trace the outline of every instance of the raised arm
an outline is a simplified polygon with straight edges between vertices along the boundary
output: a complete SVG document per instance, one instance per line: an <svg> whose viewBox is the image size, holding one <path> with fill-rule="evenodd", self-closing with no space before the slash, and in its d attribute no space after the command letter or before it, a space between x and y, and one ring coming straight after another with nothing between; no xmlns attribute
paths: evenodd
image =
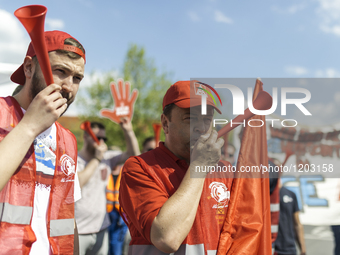
<svg viewBox="0 0 340 255"><path fill-rule="evenodd" d="M67 108L67 100L63 98L59 92L62 87L56 84L51 84L39 93L32 101L23 118L14 129L10 131L8 135L0 142L0 176L1 174L0 183L0 192L19 166L29 149L37 135L38 135L52 125Z"/></svg>
<svg viewBox="0 0 340 255"><path fill-rule="evenodd" d="M126 117L122 118L121 119L120 125L124 133L124 135L126 143L127 151L123 152L119 161L118 164L122 164L123 163L131 156L139 155L140 153L139 147L137 139L133 130L133 127L131 121Z"/></svg>

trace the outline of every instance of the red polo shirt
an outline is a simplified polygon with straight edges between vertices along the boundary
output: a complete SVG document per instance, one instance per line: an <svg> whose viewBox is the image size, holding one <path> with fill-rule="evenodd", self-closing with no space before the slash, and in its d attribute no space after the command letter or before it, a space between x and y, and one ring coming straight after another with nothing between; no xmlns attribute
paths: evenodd
<svg viewBox="0 0 340 255"><path fill-rule="evenodd" d="M119 202L125 213L132 240L130 245L151 245L150 234L152 222L163 205L178 188L189 166L186 161L178 158L164 146L161 142L159 147L142 155L129 158L124 165L123 169L119 194ZM193 245L200 244L204 244L205 250L216 250L220 233L224 222L230 197L230 193L232 182L232 173L225 172L215 173L213 174L208 173L204 185L195 220L193 226L183 244L188 244ZM227 167L230 163L224 161L218 165Z"/></svg>

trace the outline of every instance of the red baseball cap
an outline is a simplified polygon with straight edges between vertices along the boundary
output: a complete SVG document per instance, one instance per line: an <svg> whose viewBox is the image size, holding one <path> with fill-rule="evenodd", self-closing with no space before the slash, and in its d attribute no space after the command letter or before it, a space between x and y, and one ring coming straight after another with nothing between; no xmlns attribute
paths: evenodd
<svg viewBox="0 0 340 255"><path fill-rule="evenodd" d="M48 52L59 50L64 50L73 52L78 54L79 55L86 61L85 57L85 53L80 49L79 48L72 45L64 44L65 39L70 38L74 39L75 40L79 43L80 42L70 35L64 32L55 30L56 31L45 31L45 39L46 47ZM11 76L11 81L12 81L21 85L24 85L25 81L25 76L23 68L23 63ZM29 45L26 55L32 57L36 55L32 42Z"/></svg>
<svg viewBox="0 0 340 255"><path fill-rule="evenodd" d="M170 86L170 87L167 91L163 99L163 110L168 105L173 103L177 106L181 108L188 108L196 106L200 106L202 99L201 99L203 91L197 88L200 87L209 91L211 90L205 86L200 84L195 81L179 81ZM221 114L221 111L215 106L214 102L209 95L207 98L207 105L213 106L217 112Z"/></svg>

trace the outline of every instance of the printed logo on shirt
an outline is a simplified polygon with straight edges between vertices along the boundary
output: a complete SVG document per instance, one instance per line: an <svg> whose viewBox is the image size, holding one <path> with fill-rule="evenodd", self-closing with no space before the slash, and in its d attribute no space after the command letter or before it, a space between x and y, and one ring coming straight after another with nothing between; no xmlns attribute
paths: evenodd
<svg viewBox="0 0 340 255"><path fill-rule="evenodd" d="M214 204L212 208L217 208L217 214L224 214L224 207L225 207L229 206L227 204L230 198L230 190L229 192L225 184L220 182L212 182L209 186L209 187L211 191L211 197L214 198L217 203L218 204Z"/></svg>
<svg viewBox="0 0 340 255"><path fill-rule="evenodd" d="M74 181L74 179L73 177L75 173L75 163L74 161L71 157L66 154L64 154L60 159L60 163L62 172L67 176L60 181L63 182L67 182Z"/></svg>
<svg viewBox="0 0 340 255"><path fill-rule="evenodd" d="M288 195L284 195L283 198L283 202L286 203L293 202L293 198L289 197Z"/></svg>

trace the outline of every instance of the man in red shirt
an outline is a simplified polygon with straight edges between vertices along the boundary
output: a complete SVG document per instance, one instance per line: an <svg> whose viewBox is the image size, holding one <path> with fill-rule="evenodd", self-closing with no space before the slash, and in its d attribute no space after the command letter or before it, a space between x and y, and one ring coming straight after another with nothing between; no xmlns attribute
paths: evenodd
<svg viewBox="0 0 340 255"><path fill-rule="evenodd" d="M166 253L185 254L216 254L219 237L225 218L230 197L232 178L226 178L233 175L226 170L230 165L229 161L219 162L223 140L217 138L217 132L212 129L212 123L214 110L220 112L210 97L207 97L207 115L201 115L201 100L202 92L198 93L200 85L192 81L179 81L172 85L168 90L163 99L163 113L160 118L165 136L165 142L161 142L159 147L139 156L129 158L123 168L120 190L119 202L123 210L123 214L126 218L131 235L129 254L162 254ZM205 166L211 166L209 174L206 170Z"/></svg>

